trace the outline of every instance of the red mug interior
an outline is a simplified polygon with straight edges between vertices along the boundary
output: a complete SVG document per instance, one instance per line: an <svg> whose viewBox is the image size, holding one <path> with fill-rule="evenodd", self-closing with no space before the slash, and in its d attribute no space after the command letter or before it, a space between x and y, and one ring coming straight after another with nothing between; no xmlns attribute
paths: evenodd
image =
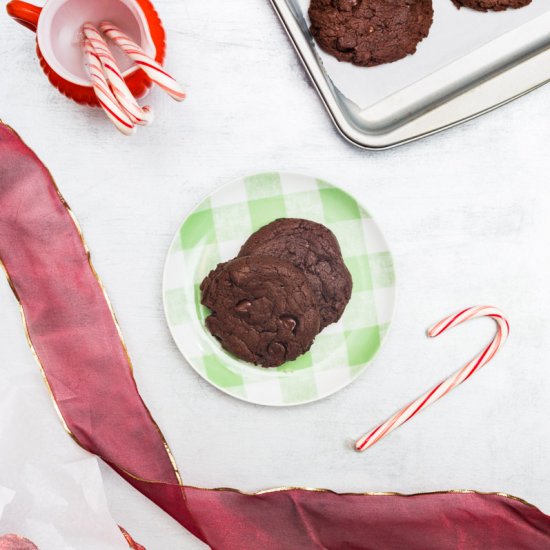
<svg viewBox="0 0 550 550"><path fill-rule="evenodd" d="M49 0L42 9L38 22L37 35L38 44L46 62L59 76L68 81L81 86L91 86L83 61L81 46L82 35L81 28L84 23L89 21L96 25L105 20L109 21L116 25L141 46L147 54L154 58L156 51L147 22L146 16L140 6L132 0ZM111 43L112 52L124 76L127 76L136 70L132 63L115 45Z"/></svg>

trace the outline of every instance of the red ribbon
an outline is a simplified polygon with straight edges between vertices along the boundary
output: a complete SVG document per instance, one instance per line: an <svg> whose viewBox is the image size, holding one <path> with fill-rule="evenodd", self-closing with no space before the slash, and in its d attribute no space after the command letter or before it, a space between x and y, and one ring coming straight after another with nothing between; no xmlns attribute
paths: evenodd
<svg viewBox="0 0 550 550"><path fill-rule="evenodd" d="M23 312L30 342L67 430L81 446L102 458L125 479L213 549L248 550L402 548L423 550L430 547L462 549L511 548L550 548L550 518L531 505L505 495L464 492L435 493L415 496L355 494L338 494L328 491L297 489L278 490L252 495L225 489L204 489L182 486L177 470L161 433L139 395L131 370L131 365L108 300L93 269L79 229L46 168L10 127L0 125L0 257Z"/></svg>
<svg viewBox="0 0 550 550"><path fill-rule="evenodd" d="M28 539L24 537L14 534L9 534L5 535L0 535L0 550L39 550L37 546Z"/></svg>

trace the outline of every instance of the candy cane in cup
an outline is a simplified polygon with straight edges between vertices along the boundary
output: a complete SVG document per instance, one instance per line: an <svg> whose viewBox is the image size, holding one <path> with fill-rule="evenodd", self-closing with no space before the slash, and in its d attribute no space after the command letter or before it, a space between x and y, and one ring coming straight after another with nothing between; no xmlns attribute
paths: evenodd
<svg viewBox="0 0 550 550"><path fill-rule="evenodd" d="M385 422L369 432L359 439L355 445L356 450L363 451L375 444L392 431L399 427L428 406L444 396L457 386L461 384L490 361L505 342L509 334L509 323L499 310L490 306L476 306L464 310L455 315L446 318L433 326L428 332L428 336L435 337L449 329L471 319L487 316L493 319L497 325L497 332L492 342L485 348L483 352L470 361L467 365L455 373L396 413Z"/></svg>
<svg viewBox="0 0 550 550"><path fill-rule="evenodd" d="M101 106L109 118L120 132L126 135L131 135L135 133L135 125L126 112L118 103L110 88L102 69L100 59L89 39L85 39L82 44L85 60L94 90L98 100Z"/></svg>
<svg viewBox="0 0 550 550"><path fill-rule="evenodd" d="M106 35L119 47L146 73L149 78L167 92L173 98L178 101L184 100L186 95L181 86L175 79L164 70L160 64L150 57L134 42L117 27L109 22L102 22L99 29Z"/></svg>
<svg viewBox="0 0 550 550"><path fill-rule="evenodd" d="M149 124L153 119L153 113L151 108L147 106L142 108L137 102L127 85L114 58L105 41L94 25L90 23L83 24L82 30L86 38L90 41L101 64L103 72L110 84L110 87L115 97L118 102L126 112L128 116L134 123L142 125Z"/></svg>

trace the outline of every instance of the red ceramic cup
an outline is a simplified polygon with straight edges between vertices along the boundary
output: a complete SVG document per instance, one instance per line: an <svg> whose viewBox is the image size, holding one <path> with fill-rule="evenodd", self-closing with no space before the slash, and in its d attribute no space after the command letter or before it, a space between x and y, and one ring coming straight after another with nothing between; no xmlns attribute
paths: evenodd
<svg viewBox="0 0 550 550"><path fill-rule="evenodd" d="M82 25L89 21L97 25L104 20L110 21L120 28L144 49L146 53L162 64L165 57L165 33L157 13L149 0L50 0L41 8L20 0L11 0L7 5L7 11L10 16L26 27L36 32L37 38L37 53L42 68L52 84L63 94L81 104L99 105L84 65L80 43ZM136 98L143 97L151 87L151 82L143 71L134 65L114 44L112 50L129 88Z"/></svg>

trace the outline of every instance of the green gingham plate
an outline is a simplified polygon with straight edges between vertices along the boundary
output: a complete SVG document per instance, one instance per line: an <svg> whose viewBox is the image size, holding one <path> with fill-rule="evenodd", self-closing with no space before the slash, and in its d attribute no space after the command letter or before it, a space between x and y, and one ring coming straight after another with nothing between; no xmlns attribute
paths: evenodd
<svg viewBox="0 0 550 550"><path fill-rule="evenodd" d="M202 377L219 389L235 397L254 403L273 406L296 405L314 401L332 394L355 380L377 353L391 321L395 297L393 260L381 232L366 210L344 191L324 181L301 175L281 173L265 173L237 180L219 189L199 204L187 217L177 232L169 251L164 272L163 295L167 321L177 346L190 364ZM296 217L309 219L326 225L334 232L340 243L345 262L353 277L352 298L339 322L328 327L319 335L308 353L277 368L265 369L239 360L222 349L219 343L206 329L204 320L209 311L200 304L200 282L218 263L235 257L244 241L260 227L280 217Z"/></svg>

